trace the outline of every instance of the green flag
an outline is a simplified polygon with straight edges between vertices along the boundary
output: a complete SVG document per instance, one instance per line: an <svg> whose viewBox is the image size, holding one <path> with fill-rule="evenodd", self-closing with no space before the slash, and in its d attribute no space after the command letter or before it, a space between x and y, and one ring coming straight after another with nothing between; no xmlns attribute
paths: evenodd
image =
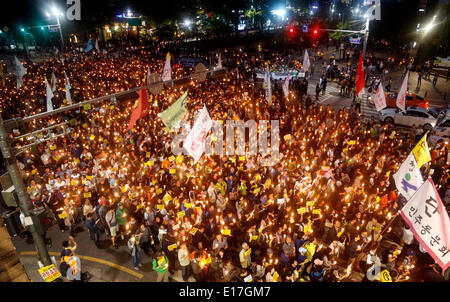
<svg viewBox="0 0 450 302"><path fill-rule="evenodd" d="M158 115L162 120L167 129L173 129L179 127L179 123L182 117L186 110L186 103L188 91L186 91L179 99L168 108L164 111L158 114Z"/></svg>

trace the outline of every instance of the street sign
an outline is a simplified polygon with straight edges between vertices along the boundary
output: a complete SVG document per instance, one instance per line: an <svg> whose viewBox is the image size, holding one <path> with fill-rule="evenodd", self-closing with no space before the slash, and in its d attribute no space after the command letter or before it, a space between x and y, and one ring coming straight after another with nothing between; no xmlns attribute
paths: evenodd
<svg viewBox="0 0 450 302"><path fill-rule="evenodd" d="M304 32L308 32L308 25L307 24L303 24L302 27L302 31Z"/></svg>
<svg viewBox="0 0 450 302"><path fill-rule="evenodd" d="M349 39L351 44L361 44L361 37L359 36L357 37L350 37Z"/></svg>

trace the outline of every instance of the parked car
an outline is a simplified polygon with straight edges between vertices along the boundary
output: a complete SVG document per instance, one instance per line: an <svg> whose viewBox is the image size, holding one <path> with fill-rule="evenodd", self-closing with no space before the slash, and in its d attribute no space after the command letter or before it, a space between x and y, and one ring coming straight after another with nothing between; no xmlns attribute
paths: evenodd
<svg viewBox="0 0 450 302"><path fill-rule="evenodd" d="M425 99L422 97L414 93L407 93L406 97L405 106L407 108L413 106L419 107L427 109L429 108L429 99ZM385 92L386 102L386 103L387 108L397 108L396 101L397 97L397 93L395 92ZM374 107L374 99L375 95L370 95L368 99L370 105Z"/></svg>
<svg viewBox="0 0 450 302"><path fill-rule="evenodd" d="M408 109L404 112L397 108L385 108L379 112L380 116L380 120L387 123L404 126L411 127L415 125L427 131L432 131L437 121L431 114L421 110Z"/></svg>
<svg viewBox="0 0 450 302"><path fill-rule="evenodd" d="M429 106L429 100L419 96L417 94L408 92L406 96L406 98L405 107L416 106L421 107L427 109ZM386 103L387 107L395 108L396 106L397 93L389 92L391 93L387 93L386 98Z"/></svg>
<svg viewBox="0 0 450 302"><path fill-rule="evenodd" d="M433 131L433 135L434 135L442 137L450 137L450 109L447 110L449 110L444 116L440 116L440 118L438 118L435 126Z"/></svg>

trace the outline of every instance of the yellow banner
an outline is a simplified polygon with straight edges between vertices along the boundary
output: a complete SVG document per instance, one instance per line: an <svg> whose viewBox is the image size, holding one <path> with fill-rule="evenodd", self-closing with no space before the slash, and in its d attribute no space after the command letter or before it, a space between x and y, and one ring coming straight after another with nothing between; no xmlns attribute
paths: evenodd
<svg viewBox="0 0 450 302"><path fill-rule="evenodd" d="M416 158L418 168L419 168L424 164L431 160L431 156L428 147L426 139L427 134L425 134L418 143L413 149L412 152L414 154L415 160Z"/></svg>

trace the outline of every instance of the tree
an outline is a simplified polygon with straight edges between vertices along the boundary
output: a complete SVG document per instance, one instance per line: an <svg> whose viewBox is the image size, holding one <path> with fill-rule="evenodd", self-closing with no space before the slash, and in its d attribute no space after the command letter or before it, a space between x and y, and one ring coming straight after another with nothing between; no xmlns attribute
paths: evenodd
<svg viewBox="0 0 450 302"><path fill-rule="evenodd" d="M341 32L333 32L328 36L331 38L338 41L342 39L343 35L343 33ZM348 24L346 23L339 22L336 27L336 29L343 30L349 29L348 28Z"/></svg>

